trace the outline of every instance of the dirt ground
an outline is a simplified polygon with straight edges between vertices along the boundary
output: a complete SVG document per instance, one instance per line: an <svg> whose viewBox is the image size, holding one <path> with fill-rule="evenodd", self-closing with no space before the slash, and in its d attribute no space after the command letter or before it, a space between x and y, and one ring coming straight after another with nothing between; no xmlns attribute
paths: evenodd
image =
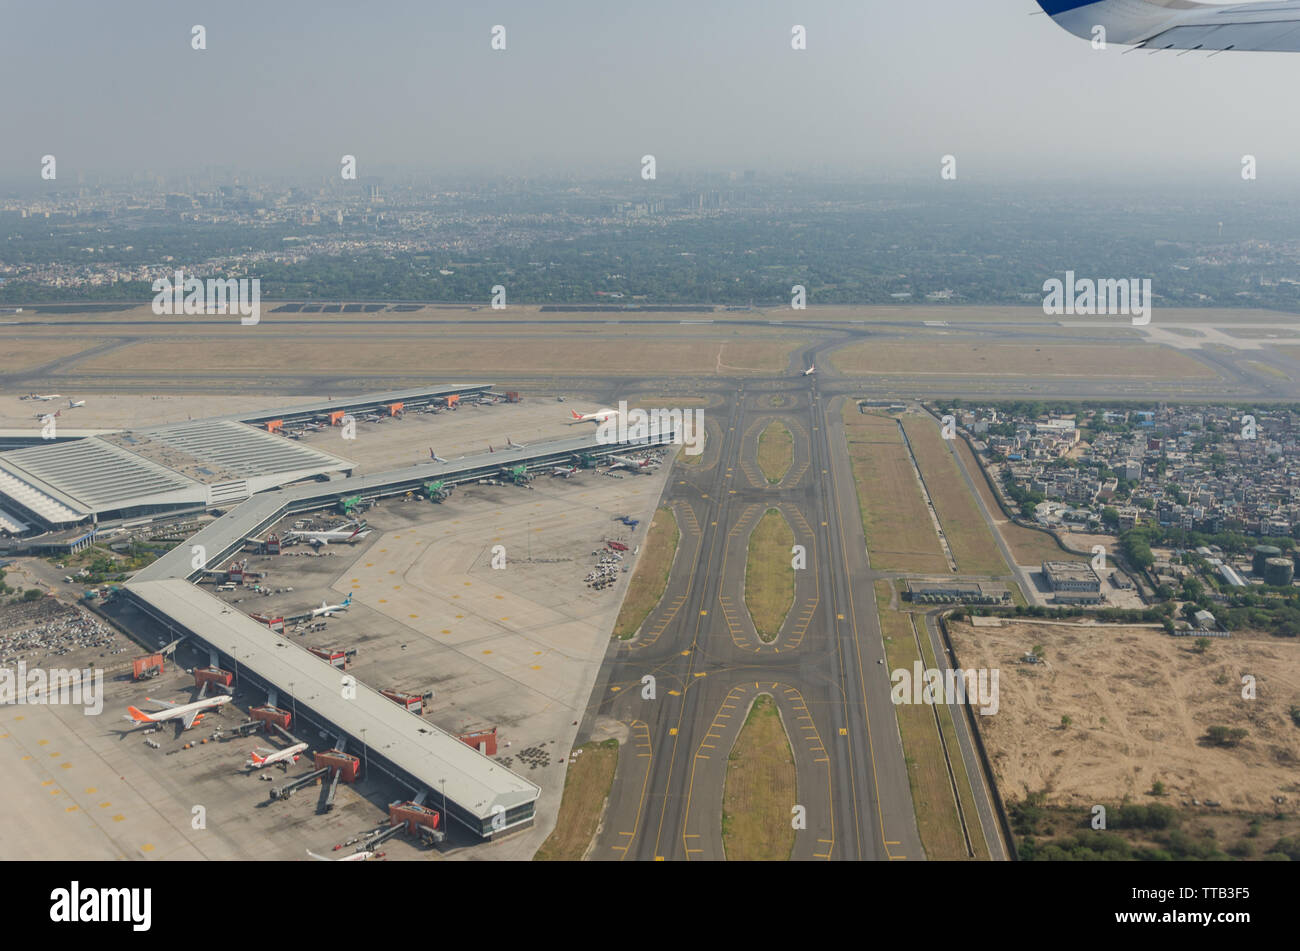
<svg viewBox="0 0 1300 951"><path fill-rule="evenodd" d="M1014 622L995 628L950 624L960 667L1000 669L1000 709L994 715L978 717L1004 799L1020 800L1028 793L1046 789L1048 804L1085 807L1126 798L1138 803L1162 801L1177 806L1195 799L1219 801L1224 809L1291 814L1300 812L1300 732L1287 711L1300 701L1300 642L1282 639L1214 639L1205 655L1194 654L1192 638L1172 638L1153 628ZM1234 748L1214 747L1203 740L1208 728L1215 725L1246 729L1248 735ZM1242 700L1242 675L1255 676L1257 699ZM1044 663L1033 665L1019 660L1036 645L1043 645ZM1157 780L1165 786L1161 800L1147 794Z"/></svg>

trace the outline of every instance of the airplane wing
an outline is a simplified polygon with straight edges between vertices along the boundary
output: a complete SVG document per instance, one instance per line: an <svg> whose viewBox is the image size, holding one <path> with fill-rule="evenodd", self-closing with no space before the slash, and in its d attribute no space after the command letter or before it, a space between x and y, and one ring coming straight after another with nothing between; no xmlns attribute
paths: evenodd
<svg viewBox="0 0 1300 951"><path fill-rule="evenodd" d="M1259 51L1300 52L1300 0L1276 0L1272 2L1213 5L1187 0L1038 0L1039 5L1058 25L1077 36L1090 40L1099 37L1098 27L1105 28L1104 41L1152 50Z"/></svg>
<svg viewBox="0 0 1300 951"><path fill-rule="evenodd" d="M179 703L162 700L158 700L146 697L145 699L147 703L154 704L169 709L174 708L181 705Z"/></svg>
<svg viewBox="0 0 1300 951"><path fill-rule="evenodd" d="M183 715L182 720L182 730L186 730L190 729L201 711L197 710L191 710Z"/></svg>

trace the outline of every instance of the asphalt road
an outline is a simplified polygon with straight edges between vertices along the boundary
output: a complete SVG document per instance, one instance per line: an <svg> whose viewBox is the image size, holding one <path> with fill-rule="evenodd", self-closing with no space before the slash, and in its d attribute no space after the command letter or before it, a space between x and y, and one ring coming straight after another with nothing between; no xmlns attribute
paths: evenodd
<svg viewBox="0 0 1300 951"><path fill-rule="evenodd" d="M710 445L720 447L702 467L678 466L664 499L676 512L683 536L666 594L635 642L614 642L596 713L629 723L630 732L592 858L608 860L705 860L722 858L721 809L727 756L752 701L762 692L774 697L790 738L796 767L798 805L805 807L806 828L797 831L793 859L923 859L889 687L872 583L847 455L830 448L844 443L837 408L822 401L815 376L786 382L780 389L738 390L723 411L714 411ZM767 507L781 508L808 554L808 568L797 575L795 605L777 638L768 645L759 640L743 608L744 553L750 530ZM783 482L770 487L756 467L757 433L780 417L795 436L795 462ZM778 390L786 399L779 408L770 403Z"/></svg>

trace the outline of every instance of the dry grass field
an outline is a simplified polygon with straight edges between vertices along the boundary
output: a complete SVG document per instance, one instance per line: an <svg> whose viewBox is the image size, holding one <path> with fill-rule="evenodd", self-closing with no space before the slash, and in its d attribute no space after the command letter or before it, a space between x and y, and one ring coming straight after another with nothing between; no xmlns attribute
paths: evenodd
<svg viewBox="0 0 1300 951"><path fill-rule="evenodd" d="M794 602L795 590L795 577L790 554L794 541L794 533L782 513L774 508L766 511L750 536L746 562L744 600L759 636L765 642L770 642L777 637Z"/></svg>
<svg viewBox="0 0 1300 951"><path fill-rule="evenodd" d="M623 639L631 638L659 602L666 588L681 534L672 510L662 506L656 512L647 531L646 540L614 626L614 636Z"/></svg>
<svg viewBox="0 0 1300 951"><path fill-rule="evenodd" d="M757 462L769 484L779 484L793 463L794 456L793 437L788 428L778 420L769 424L760 434L758 439Z"/></svg>
<svg viewBox="0 0 1300 951"><path fill-rule="evenodd" d="M69 337L63 335L35 336L27 334L17 335L6 332L0 326L0 370L11 372L28 371L55 360L61 359L92 348L102 341L93 338Z"/></svg>
<svg viewBox="0 0 1300 951"><path fill-rule="evenodd" d="M165 368L175 373L197 375L236 372L271 372L290 366L313 369L345 368L350 375L441 374L565 372L604 375L615 373L665 373L743 375L750 372L773 373L783 369L800 342L792 338L760 340L676 339L632 338L616 340L596 338L576 346L573 340L553 335L528 339L479 339L430 335L425 340L409 336L374 335L345 340L323 335L305 343L301 338L280 338L267 334L235 331L225 339L185 338L132 344L76 364L79 371L108 375L128 375Z"/></svg>
<svg viewBox="0 0 1300 951"><path fill-rule="evenodd" d="M791 823L791 806L797 802L796 770L788 738L777 706L768 694L760 694L754 702L728 759L723 801L722 836L726 858L730 861L789 861L796 835Z"/></svg>
<svg viewBox="0 0 1300 951"><path fill-rule="evenodd" d="M926 377L1014 376L1032 372L1034 377L1070 377L1149 380L1214 379L1213 370L1176 350L1157 345L1124 341L1114 345L1092 344L1047 344L972 343L953 339L938 346L932 341L876 341L850 344L835 351L829 356L834 369L849 375L902 375Z"/></svg>
<svg viewBox="0 0 1300 951"><path fill-rule="evenodd" d="M987 574L1006 574L1009 570L998 549L995 541L936 423L928 417L904 416L902 422L959 570L964 573Z"/></svg>
<svg viewBox="0 0 1300 951"><path fill-rule="evenodd" d="M1019 565L1038 566L1045 560L1058 560L1069 554L1048 534L1019 526L1005 517L991 488L982 473L980 465L965 440L958 439L957 448L995 524Z"/></svg>
<svg viewBox="0 0 1300 951"><path fill-rule="evenodd" d="M948 574L948 565L918 484L896 420L860 412L850 400L845 406L843 414L848 449L853 468L865 534L873 569Z"/></svg>
<svg viewBox="0 0 1300 951"><path fill-rule="evenodd" d="M581 747L582 754L571 760L566 775L562 800L555 828L534 856L534 861L578 861L583 858L597 830L612 784L618 760L618 741L613 739L600 742L590 742Z"/></svg>
<svg viewBox="0 0 1300 951"><path fill-rule="evenodd" d="M950 627L961 667L1000 669L999 711L978 718L1004 798L1015 801L1045 790L1045 804L1087 809L1093 804L1124 800L1149 804L1154 782L1163 784L1167 804L1176 806L1194 799L1219 801L1225 809L1294 815L1300 810L1300 732L1288 711L1300 701L1300 642L1282 639L1214 639L1205 655L1194 653L1192 639L1168 637L1158 628L1016 622L993 628L954 623ZM1214 746L1205 740L1208 729L1215 725L1246 729L1246 737L1235 747ZM1256 678L1257 699L1243 699L1241 677L1248 674ZM1024 664L1019 659L1037 645L1043 646L1043 664Z"/></svg>
<svg viewBox="0 0 1300 951"><path fill-rule="evenodd" d="M968 858L950 778L943 757L943 748L932 708L926 705L900 704L895 708L902 741L918 828L927 859L933 860L954 860ZM903 669L911 671L915 661L922 660L914 636L911 615L889 609L891 583L885 579L875 582L880 620L889 670Z"/></svg>

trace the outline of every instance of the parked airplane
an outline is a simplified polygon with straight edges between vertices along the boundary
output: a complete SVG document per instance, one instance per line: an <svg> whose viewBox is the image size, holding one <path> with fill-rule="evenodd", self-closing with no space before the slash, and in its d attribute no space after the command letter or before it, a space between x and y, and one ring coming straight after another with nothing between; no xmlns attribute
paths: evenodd
<svg viewBox="0 0 1300 951"><path fill-rule="evenodd" d="M1072 34L1095 42L1115 43L1155 51L1174 49L1189 51L1273 51L1300 52L1300 3L1294 0L1254 3L1210 4L1186 0L1038 0L1040 7L1059 25Z"/></svg>
<svg viewBox="0 0 1300 951"><path fill-rule="evenodd" d="M431 460L441 463L447 463L447 460L437 455L433 448L431 446L429 450Z"/></svg>
<svg viewBox="0 0 1300 951"><path fill-rule="evenodd" d="M141 723L157 723L173 719L182 719L182 730L188 730L205 715L201 711L222 706L232 700L231 695L219 694L215 696L184 704L146 698L146 702L163 706L162 711L144 712L133 706L128 706L126 719Z"/></svg>
<svg viewBox="0 0 1300 951"><path fill-rule="evenodd" d="M815 366L811 366L803 372L802 376L807 376L815 374L816 372Z"/></svg>
<svg viewBox="0 0 1300 951"><path fill-rule="evenodd" d="M527 448L527 444L517 444L513 442L511 438L507 435L507 448L514 450L522 450Z"/></svg>
<svg viewBox="0 0 1300 951"><path fill-rule="evenodd" d="M86 400L74 400L69 397L69 408L75 408L84 407L88 404Z"/></svg>
<svg viewBox="0 0 1300 951"><path fill-rule="evenodd" d="M276 751L262 748L256 749L250 753L250 758L244 765L250 769L261 769L271 764L280 763L285 769L290 762L296 762L308 745L306 742L300 742L282 750Z"/></svg>
<svg viewBox="0 0 1300 951"><path fill-rule="evenodd" d="M309 531L290 531L285 533L285 540L299 540L306 541L317 547L331 543L347 542L351 543L365 538L371 531L362 525L358 525L355 529L350 531L346 528L337 530Z"/></svg>
<svg viewBox="0 0 1300 951"><path fill-rule="evenodd" d="M611 409L602 409L593 413L585 414L579 414L575 411L571 411L572 420L570 425L576 422L590 422L603 423L612 418L620 415L620 411Z"/></svg>
<svg viewBox="0 0 1300 951"><path fill-rule="evenodd" d="M356 852L339 859L332 859L328 857L317 854L307 849L307 854L312 858L319 861L337 861L341 862L356 861L364 861L374 857L375 852L366 850Z"/></svg>
<svg viewBox="0 0 1300 951"><path fill-rule="evenodd" d="M44 422L61 416L61 410L51 413L39 413L34 414L34 417Z"/></svg>
<svg viewBox="0 0 1300 951"><path fill-rule="evenodd" d="M342 603L335 605L329 605L323 600L320 608L313 609L310 614L311 619L320 616L330 617L337 613L345 611L349 608L352 598L351 592Z"/></svg>
<svg viewBox="0 0 1300 951"><path fill-rule="evenodd" d="M570 467L559 466L552 470L552 476L559 476L567 479L579 473L580 469L576 466Z"/></svg>
<svg viewBox="0 0 1300 951"><path fill-rule="evenodd" d="M43 395L31 394L28 398L40 401L51 401L60 398L61 394L54 394Z"/></svg>
<svg viewBox="0 0 1300 951"><path fill-rule="evenodd" d="M611 461L611 468L626 468L635 471L645 470L649 468L652 460L648 459L637 459L632 457L612 455L607 458Z"/></svg>

